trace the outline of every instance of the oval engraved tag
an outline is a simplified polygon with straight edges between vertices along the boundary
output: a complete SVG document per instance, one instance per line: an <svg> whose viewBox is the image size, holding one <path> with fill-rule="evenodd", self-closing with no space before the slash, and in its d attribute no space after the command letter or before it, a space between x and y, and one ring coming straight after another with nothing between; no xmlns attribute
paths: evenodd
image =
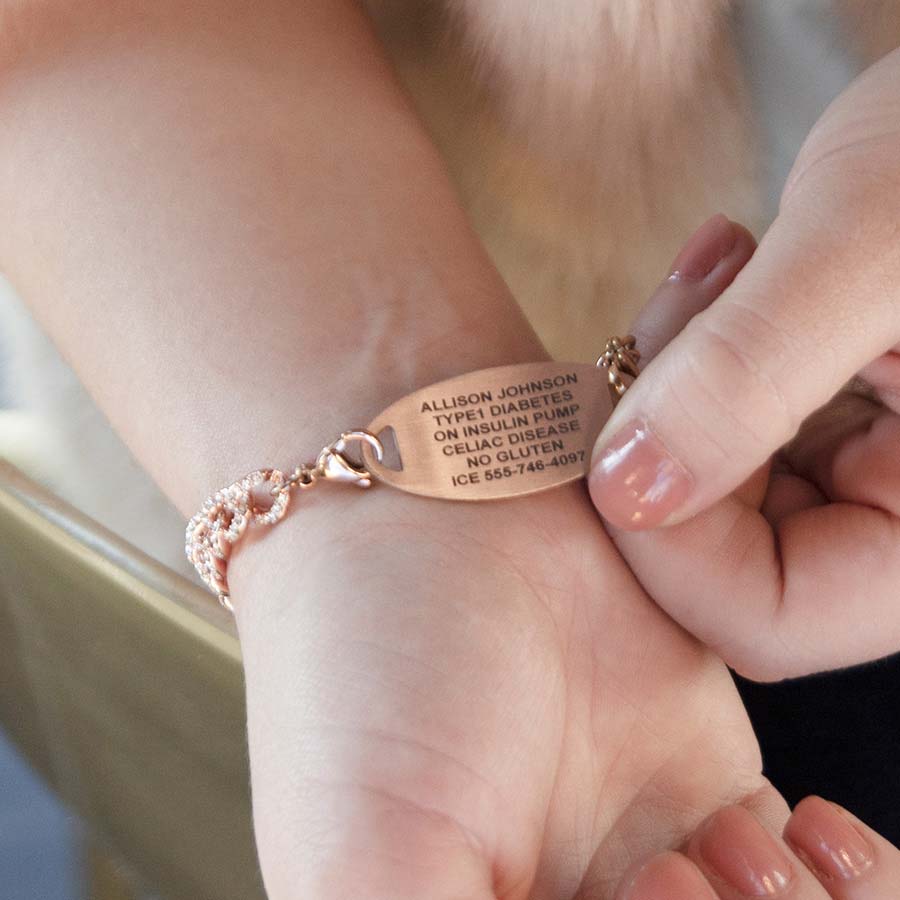
<svg viewBox="0 0 900 900"><path fill-rule="evenodd" d="M362 446L365 465L375 478L397 488L420 495L458 500L481 500L511 497L548 489L585 476L594 442L612 409L605 370L588 363L563 363L554 361L503 366L464 374L416 391L391 405L370 424L367 430L381 437L388 447L390 430L400 458L378 463L368 445Z"/></svg>

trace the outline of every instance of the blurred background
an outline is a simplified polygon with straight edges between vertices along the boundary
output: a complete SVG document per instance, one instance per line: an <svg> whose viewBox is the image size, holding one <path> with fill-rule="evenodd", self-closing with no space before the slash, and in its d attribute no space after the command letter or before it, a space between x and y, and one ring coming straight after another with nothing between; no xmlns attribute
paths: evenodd
<svg viewBox="0 0 900 900"><path fill-rule="evenodd" d="M3 900L157 900L158 895L140 884L125 862L93 839L88 826L64 806L42 781L8 739L4 731L0 730L0 883Z"/></svg>

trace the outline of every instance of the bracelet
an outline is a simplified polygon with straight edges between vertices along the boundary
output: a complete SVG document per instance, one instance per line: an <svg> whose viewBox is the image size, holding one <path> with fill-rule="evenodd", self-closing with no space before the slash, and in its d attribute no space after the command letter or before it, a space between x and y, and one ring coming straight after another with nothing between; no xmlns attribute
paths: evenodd
<svg viewBox="0 0 900 900"><path fill-rule="evenodd" d="M258 469L211 495L186 527L186 556L223 607L233 612L227 580L227 567L232 549L250 525L273 525L285 517L293 492L309 490L322 481L344 482L366 489L376 480L417 495L457 500L486 500L521 496L554 487L585 476L590 459L589 451L605 420L628 386L622 375L637 378L639 357L634 336L611 337L596 364L547 362L495 367L455 377L411 393L385 410L364 429L346 432L322 450L314 462L297 465L289 474L275 468ZM359 449L359 460L350 455L351 445ZM598 377L606 382L608 392L599 389Z"/></svg>

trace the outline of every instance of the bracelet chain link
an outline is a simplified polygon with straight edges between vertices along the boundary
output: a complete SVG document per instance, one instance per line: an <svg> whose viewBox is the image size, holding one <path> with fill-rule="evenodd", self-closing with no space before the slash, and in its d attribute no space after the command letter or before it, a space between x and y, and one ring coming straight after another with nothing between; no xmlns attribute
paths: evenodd
<svg viewBox="0 0 900 900"><path fill-rule="evenodd" d="M345 432L321 451L315 463L304 463L294 468L290 475L276 469L258 469L208 497L201 509L188 523L185 535L185 553L203 581L217 597L222 606L233 612L227 578L227 566L233 547L250 525L272 525L281 520L287 511L293 491L312 488L321 480L346 481L365 488L372 484L371 474L346 456L347 445L354 442L370 443L379 461L383 453L382 445L374 435L364 431ZM263 494L266 505L256 497L264 486L268 488L268 497Z"/></svg>

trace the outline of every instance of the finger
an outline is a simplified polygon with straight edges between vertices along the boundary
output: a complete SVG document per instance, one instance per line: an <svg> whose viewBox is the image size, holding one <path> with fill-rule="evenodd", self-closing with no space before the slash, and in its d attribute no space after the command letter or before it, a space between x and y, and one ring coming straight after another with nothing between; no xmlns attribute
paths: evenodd
<svg viewBox="0 0 900 900"><path fill-rule="evenodd" d="M673 262L669 276L661 283L640 312L631 329L644 367L697 315L717 299L749 261L757 246L754 237L745 227L719 214L709 219L691 236ZM765 477L751 477L746 485L742 486L742 496L757 497L765 490Z"/></svg>
<svg viewBox="0 0 900 900"><path fill-rule="evenodd" d="M900 647L900 618L896 605L896 586L900 581L900 459L892 449L900 439L900 420L892 413L872 413L870 403L848 395L843 406L857 405L860 409L827 409L819 418L831 415L839 429L825 421L813 422L786 454L792 465L775 467L761 512L747 485L743 495L731 495L687 522L643 533L609 529L617 546L656 603L742 674L756 680L776 680L885 656Z"/></svg>
<svg viewBox="0 0 900 900"><path fill-rule="evenodd" d="M900 417L866 395L847 391L808 420L795 440L785 449L784 456L794 472L805 477L816 485L824 497L833 502L848 502L887 512L892 517L900 517L900 432Z"/></svg>
<svg viewBox="0 0 900 900"><path fill-rule="evenodd" d="M658 354L685 326L696 315L704 310L731 284L738 273L748 262L756 247L755 239L745 227L729 221L723 214L718 214L704 223L686 243L673 262L670 273L658 287L639 314L632 327L644 366Z"/></svg>
<svg viewBox="0 0 900 900"><path fill-rule="evenodd" d="M703 823L689 840L686 852L722 900L745 900L757 897L778 897L787 900L828 900L828 895L817 878L803 865L783 839L767 829L755 815L743 806L736 805L721 809Z"/></svg>
<svg viewBox="0 0 900 900"><path fill-rule="evenodd" d="M799 803L785 829L784 838L821 882L832 900L889 900L900 895L900 851L846 810L818 797L809 797Z"/></svg>
<svg viewBox="0 0 900 900"><path fill-rule="evenodd" d="M704 310L721 295L751 258L757 244L747 230L720 214L705 222L686 243L673 262L671 274L660 284L631 327L645 367L687 324L691 318ZM690 541L690 547L682 551L677 528L648 532L631 532L609 527L611 536L649 593L679 621L713 648L718 650L722 637L720 628L707 627L703 591L699 607L682 602L682 592L688 597L696 596L697 584L713 583L717 592L720 582L714 556L698 551L695 541ZM767 470L764 466L737 491L739 497L747 503L758 505L765 491ZM710 547L709 537L699 529L703 551ZM712 564L712 580L696 568ZM655 563L663 555L669 562L664 568ZM730 617L723 620L726 628L734 623ZM708 604L719 611L721 603ZM671 564L678 570L674 578ZM595 505L601 505L594 496Z"/></svg>
<svg viewBox="0 0 900 900"><path fill-rule="evenodd" d="M895 347L863 369L860 374L861 379L873 387L882 403L895 412L900 413L900 347Z"/></svg>
<svg viewBox="0 0 900 900"><path fill-rule="evenodd" d="M619 528L645 529L686 519L733 490L794 435L803 419L833 396L852 375L896 344L900 338L900 317L891 298L885 296L886 261L895 258L893 226L880 228L877 213L847 212L841 228L824 205L825 188L819 183L812 201L803 197L786 208L748 264L718 301L694 318L635 381L598 438L590 480L600 514ZM849 239L862 228L857 220L869 222L865 241Z"/></svg>
<svg viewBox="0 0 900 900"><path fill-rule="evenodd" d="M615 896L617 900L720 900L718 895L694 863L679 853L667 852L653 857L642 864L636 872L624 879Z"/></svg>

